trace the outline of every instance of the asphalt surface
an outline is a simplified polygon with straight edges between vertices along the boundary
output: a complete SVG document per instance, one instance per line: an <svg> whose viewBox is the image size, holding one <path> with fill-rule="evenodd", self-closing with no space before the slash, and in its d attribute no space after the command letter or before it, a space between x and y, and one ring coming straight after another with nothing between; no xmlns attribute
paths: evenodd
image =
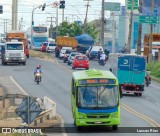
<svg viewBox="0 0 160 136"><path fill-rule="evenodd" d="M28 94L33 96L42 98L45 96L47 96L56 102L57 106L57 113L61 115L64 120L66 126L74 126L73 121L71 109L71 97L70 99L71 83L72 71L78 71L76 70L72 70L71 66L69 66L61 60L57 59L53 62L49 62L44 60L34 58L30 58L27 62L26 66L14 64L10 64L6 66L0 65L0 69L1 77L6 76L12 76L19 84ZM121 132L128 132L129 128L122 128L125 127L132 127L131 131L137 127L160 127L160 84L156 83L157 82L153 82L150 86L145 88L145 92L143 93L142 97L128 96L124 96L121 100L121 123L120 127ZM95 136L99 135L103 136L107 135L126 136L130 135L139 136L159 136L160 132L158 133L129 133L131 134L125 133L110 133L113 131L107 130L99 130L99 128L93 128L85 130L79 131L75 128L72 128L74 133L67 133L68 136L76 135L77 136L81 135L88 136L95 135ZM35 68L39 63L42 67L43 70L42 81L38 86L34 81L33 73ZM101 66L95 61L90 61L90 68L95 68L99 69L108 70L109 64L104 65L106 66ZM147 130L150 128L142 128Z"/></svg>

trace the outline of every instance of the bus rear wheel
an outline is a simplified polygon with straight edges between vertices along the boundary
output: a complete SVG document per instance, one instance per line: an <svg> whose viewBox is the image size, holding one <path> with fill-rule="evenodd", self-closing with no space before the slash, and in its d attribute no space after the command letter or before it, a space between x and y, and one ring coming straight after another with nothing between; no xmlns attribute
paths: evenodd
<svg viewBox="0 0 160 136"><path fill-rule="evenodd" d="M118 130L118 126L117 125L113 125L112 128L114 130Z"/></svg>

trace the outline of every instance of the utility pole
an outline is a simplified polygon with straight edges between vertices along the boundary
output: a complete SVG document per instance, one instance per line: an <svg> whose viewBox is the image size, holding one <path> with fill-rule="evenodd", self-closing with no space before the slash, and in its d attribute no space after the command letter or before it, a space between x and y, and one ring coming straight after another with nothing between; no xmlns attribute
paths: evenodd
<svg viewBox="0 0 160 136"><path fill-rule="evenodd" d="M134 0L132 0L132 4L131 13L131 17L129 27L128 41L127 48L127 52L130 53L130 47L131 41L132 27L133 14L134 6Z"/></svg>
<svg viewBox="0 0 160 136"><path fill-rule="evenodd" d="M62 10L62 24L64 21L64 7Z"/></svg>
<svg viewBox="0 0 160 136"><path fill-rule="evenodd" d="M113 19L112 24L112 53L115 53L115 23L114 16L114 12L112 12Z"/></svg>
<svg viewBox="0 0 160 136"><path fill-rule="evenodd" d="M88 12L88 8L90 5L89 4L89 0L88 1L86 7L87 7L86 10L86 14L84 22L84 33L86 33L87 23L87 18Z"/></svg>
<svg viewBox="0 0 160 136"><path fill-rule="evenodd" d="M138 36L137 49L137 54L140 55L141 55L141 46L142 32L142 23L139 23L138 28ZM142 12L142 0L139 0L139 16Z"/></svg>
<svg viewBox="0 0 160 136"><path fill-rule="evenodd" d="M101 11L102 9L101 14L101 44L103 48L105 48L104 43L104 0L102 0L102 4Z"/></svg>
<svg viewBox="0 0 160 136"><path fill-rule="evenodd" d="M153 35L153 24L150 25L150 30L149 43L149 51L148 62L151 62L152 60L152 49ZM153 15L154 5L154 0L152 0L151 7L151 15Z"/></svg>
<svg viewBox="0 0 160 136"><path fill-rule="evenodd" d="M17 17L18 11L18 0L12 0L12 30L17 30L17 21L18 15Z"/></svg>
<svg viewBox="0 0 160 136"><path fill-rule="evenodd" d="M48 17L46 18L50 18L51 20L52 21L48 21L47 19L47 22L51 22L49 30L49 37L52 38L53 38L53 26L52 22L56 22L52 20L53 18L56 18L54 17Z"/></svg>
<svg viewBox="0 0 160 136"><path fill-rule="evenodd" d="M56 7L56 37L58 36L58 7ZM56 39L57 39L58 38L56 38Z"/></svg>

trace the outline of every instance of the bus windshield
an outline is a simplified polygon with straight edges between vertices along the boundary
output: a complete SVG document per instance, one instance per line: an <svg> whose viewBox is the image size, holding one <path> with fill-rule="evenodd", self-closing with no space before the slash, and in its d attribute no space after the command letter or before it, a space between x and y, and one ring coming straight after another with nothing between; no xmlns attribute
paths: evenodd
<svg viewBox="0 0 160 136"><path fill-rule="evenodd" d="M77 96L77 104L78 108L87 109L105 109L114 108L118 106L118 87L114 85L110 86L80 86L78 87Z"/></svg>

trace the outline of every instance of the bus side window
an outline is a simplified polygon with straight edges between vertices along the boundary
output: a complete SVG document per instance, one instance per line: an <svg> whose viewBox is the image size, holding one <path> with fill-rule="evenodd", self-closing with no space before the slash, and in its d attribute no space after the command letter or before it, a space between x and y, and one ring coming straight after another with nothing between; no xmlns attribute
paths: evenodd
<svg viewBox="0 0 160 136"><path fill-rule="evenodd" d="M75 90L76 88L74 79L72 79L72 95L76 96L75 95Z"/></svg>

